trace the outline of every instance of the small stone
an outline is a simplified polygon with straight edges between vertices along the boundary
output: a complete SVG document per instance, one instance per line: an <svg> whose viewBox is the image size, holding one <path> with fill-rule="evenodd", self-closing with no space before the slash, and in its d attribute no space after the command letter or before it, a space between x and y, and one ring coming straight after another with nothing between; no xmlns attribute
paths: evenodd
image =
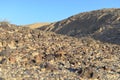
<svg viewBox="0 0 120 80"><path fill-rule="evenodd" d="M0 43L0 47L2 47L3 46L1 41Z"/></svg>
<svg viewBox="0 0 120 80"><path fill-rule="evenodd" d="M5 79L0 77L0 80L5 80Z"/></svg>
<svg viewBox="0 0 120 80"><path fill-rule="evenodd" d="M11 48L9 49L16 49L16 46L14 41L10 41L12 42L7 45Z"/></svg>
<svg viewBox="0 0 120 80"><path fill-rule="evenodd" d="M0 60L0 64L3 64L6 60L7 59L3 58Z"/></svg>
<svg viewBox="0 0 120 80"><path fill-rule="evenodd" d="M14 57L10 57L9 60L12 64L16 62L16 58Z"/></svg>

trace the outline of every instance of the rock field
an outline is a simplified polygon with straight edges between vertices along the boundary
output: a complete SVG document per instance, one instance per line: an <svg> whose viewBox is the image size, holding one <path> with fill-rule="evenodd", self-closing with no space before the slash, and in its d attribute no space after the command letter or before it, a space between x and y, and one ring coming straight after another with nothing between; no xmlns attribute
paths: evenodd
<svg viewBox="0 0 120 80"><path fill-rule="evenodd" d="M33 30L26 27L17 27L6 24L7 25L1 25L0 28L0 80L120 80L120 45L107 43L104 43L98 40L94 40L93 38L89 37L75 38L62 35L53 33L54 32L48 32L37 30Z"/></svg>

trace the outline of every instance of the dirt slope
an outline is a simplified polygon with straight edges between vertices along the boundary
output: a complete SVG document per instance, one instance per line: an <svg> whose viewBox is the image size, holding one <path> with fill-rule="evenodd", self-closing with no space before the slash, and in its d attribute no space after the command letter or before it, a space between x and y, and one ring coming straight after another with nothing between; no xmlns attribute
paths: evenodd
<svg viewBox="0 0 120 80"><path fill-rule="evenodd" d="M27 25L26 26L32 29L41 28L39 27L44 26L49 24L51 23L36 23Z"/></svg>
<svg viewBox="0 0 120 80"><path fill-rule="evenodd" d="M40 27L39 29L47 31L52 31L59 34L67 35L80 38L81 37L90 35L88 36L90 36L94 38L95 39L99 40L103 42L113 43L116 44L120 44L120 8L116 9L112 8L114 9L104 9L98 10L87 12L82 13L75 15L72 16L68 18L61 21L56 22L46 26Z"/></svg>

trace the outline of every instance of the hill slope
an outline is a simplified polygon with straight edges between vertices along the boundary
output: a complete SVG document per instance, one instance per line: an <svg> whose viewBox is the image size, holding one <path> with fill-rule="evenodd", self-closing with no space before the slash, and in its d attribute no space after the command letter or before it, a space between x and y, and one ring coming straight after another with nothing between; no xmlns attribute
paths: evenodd
<svg viewBox="0 0 120 80"><path fill-rule="evenodd" d="M40 27L39 29L47 31L52 31L59 34L70 35L68 36L79 37L88 36L88 35L94 38L95 39L100 40L104 42L114 43L116 44L120 44L120 9L101 9L103 10L98 10L94 11L81 13L70 17L61 21L56 22L46 26Z"/></svg>
<svg viewBox="0 0 120 80"><path fill-rule="evenodd" d="M7 25L3 25L1 26L0 27L0 79L3 80L54 80L64 80L68 79L75 80L90 80L88 79L102 80L106 79L107 80L116 80L120 79L120 64L119 66L120 60L120 46L118 45L109 44L100 42L93 39L89 37L79 39L66 36L59 35L51 32L45 32L38 30L32 30L28 28L24 27L18 27Z"/></svg>
<svg viewBox="0 0 120 80"><path fill-rule="evenodd" d="M39 27L44 26L49 24L51 23L36 23L27 25L26 26L32 29L41 28Z"/></svg>

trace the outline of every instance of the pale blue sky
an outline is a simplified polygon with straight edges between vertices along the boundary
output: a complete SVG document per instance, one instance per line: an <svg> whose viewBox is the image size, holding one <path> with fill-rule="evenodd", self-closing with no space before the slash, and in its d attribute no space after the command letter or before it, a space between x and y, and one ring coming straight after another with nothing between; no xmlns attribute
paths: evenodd
<svg viewBox="0 0 120 80"><path fill-rule="evenodd" d="M0 3L0 20L5 20L3 19L10 21L11 23L18 24L29 24L39 22L52 22L61 20L73 15L77 14L81 12L89 11L94 10L105 8L120 8L120 0L1 0Z"/></svg>

